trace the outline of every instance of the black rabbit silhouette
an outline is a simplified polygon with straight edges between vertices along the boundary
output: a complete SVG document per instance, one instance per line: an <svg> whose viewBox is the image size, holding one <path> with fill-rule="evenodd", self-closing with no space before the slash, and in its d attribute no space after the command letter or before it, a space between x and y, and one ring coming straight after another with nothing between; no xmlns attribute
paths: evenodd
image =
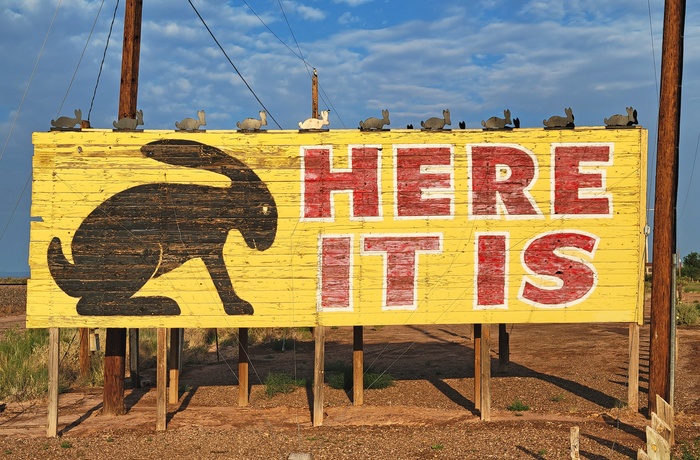
<svg viewBox="0 0 700 460"><path fill-rule="evenodd" d="M163 296L133 297L148 281L169 272L191 259L200 258L207 267L227 314L254 314L253 306L236 294L226 268L223 251L229 231L236 228L251 249L266 250L274 243L277 227L277 211L275 202L265 183L245 164L216 148L192 141L176 140L161 140L141 147L142 154L159 162L213 171L227 176L231 181L227 188L193 184L155 183L136 186L117 193L103 202L85 218L75 233L71 243L73 263L66 259L60 238L54 237L48 247L47 257L50 273L60 288L72 297L80 297L76 311L81 315L175 315L181 312L176 300Z"/></svg>

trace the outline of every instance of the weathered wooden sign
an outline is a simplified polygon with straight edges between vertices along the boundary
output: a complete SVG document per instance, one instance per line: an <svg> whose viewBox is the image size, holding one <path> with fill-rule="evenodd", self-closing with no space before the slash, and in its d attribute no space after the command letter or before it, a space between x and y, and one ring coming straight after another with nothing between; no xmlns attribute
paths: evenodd
<svg viewBox="0 0 700 460"><path fill-rule="evenodd" d="M432 132L415 130L298 132L294 131L189 133L168 131L118 132L98 130L34 133L34 173L27 320L28 327L237 327L554 322L637 322L642 321L647 131L643 129L578 128L574 130L521 129L510 131L461 130Z"/></svg>

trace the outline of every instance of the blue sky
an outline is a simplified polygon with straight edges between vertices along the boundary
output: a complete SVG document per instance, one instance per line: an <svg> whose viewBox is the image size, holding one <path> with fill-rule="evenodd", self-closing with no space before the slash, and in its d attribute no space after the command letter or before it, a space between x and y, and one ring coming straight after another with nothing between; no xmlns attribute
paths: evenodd
<svg viewBox="0 0 700 460"><path fill-rule="evenodd" d="M294 40L292 31L307 62L318 69L322 89L320 109L331 108L331 128L356 128L359 120L389 108L393 127L406 127L450 107L453 123L464 120L469 128L480 126L480 121L509 108L525 127L540 127L541 120L572 106L578 126L602 125L602 120L632 104L638 111L640 124L649 129L650 168L654 168L663 13L663 0L612 2L608 0L490 0L486 1L290 0L198 1L193 2L244 77L282 128L292 129L310 113L310 78ZM58 4L58 0L0 1L0 58L3 84L0 105L0 275L27 275L31 189L31 132L49 130L51 120L79 108L87 118L116 0L71 0ZM208 129L233 129L237 120L256 115L260 107L221 53L186 0L144 0L139 107L144 111L145 129L174 129L174 122L205 108ZM700 165L694 166L700 130L700 26L700 5L688 1L685 34L685 50L678 215L680 255L700 250ZM121 0L90 118L93 127L111 127L118 105L124 1ZM652 169L648 187L655 186ZM267 24L273 35L247 5ZM97 16L94 33L87 39Z"/></svg>

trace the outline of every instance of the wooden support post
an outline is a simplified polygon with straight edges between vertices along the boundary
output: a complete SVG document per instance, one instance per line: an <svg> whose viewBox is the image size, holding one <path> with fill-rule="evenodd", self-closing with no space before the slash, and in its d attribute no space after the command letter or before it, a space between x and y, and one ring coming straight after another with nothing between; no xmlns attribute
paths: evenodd
<svg viewBox="0 0 700 460"><path fill-rule="evenodd" d="M157 367L156 390L157 395L156 420L156 431L166 431L167 404L167 334L168 330L165 328L158 328L157 333Z"/></svg>
<svg viewBox="0 0 700 460"><path fill-rule="evenodd" d="M88 377L90 371L91 365L90 342L90 329L84 327L79 329L80 338L79 349L80 377L84 379Z"/></svg>
<svg viewBox="0 0 700 460"><path fill-rule="evenodd" d="M312 111L311 118L318 118L319 113L318 112L318 78L317 71L314 67L313 71L312 82Z"/></svg>
<svg viewBox="0 0 700 460"><path fill-rule="evenodd" d="M48 368L48 409L47 437L57 437L58 416L59 372L59 329L53 327L49 329L49 345Z"/></svg>
<svg viewBox="0 0 700 460"><path fill-rule="evenodd" d="M671 318L672 302L672 273L674 269L672 256L676 251L676 213L678 180L682 74L683 60L683 41L685 17L685 0L665 0L662 49L660 96L658 122L656 180L654 209L653 258L654 267L652 281L650 329L649 378L648 392L650 412L656 411L656 395L670 401L670 370L671 324L676 318Z"/></svg>
<svg viewBox="0 0 700 460"><path fill-rule="evenodd" d="M482 324L473 324L474 364L474 405L476 410L480 410L481 396L481 375L480 371L481 367L481 348Z"/></svg>
<svg viewBox="0 0 700 460"><path fill-rule="evenodd" d="M509 334L507 330L506 324L499 324L499 371L506 371L509 366Z"/></svg>
<svg viewBox="0 0 700 460"><path fill-rule="evenodd" d="M364 375L363 337L363 326L354 326L353 329L353 405L358 406L363 405Z"/></svg>
<svg viewBox="0 0 700 460"><path fill-rule="evenodd" d="M580 460L580 454L579 450L580 442L579 436L580 430L578 426L575 426L570 428L570 456L571 460Z"/></svg>
<svg viewBox="0 0 700 460"><path fill-rule="evenodd" d="M239 328L239 358L238 363L239 385L239 398L238 402L239 406L247 406L249 403L249 359L248 351L249 337L249 332L248 328Z"/></svg>
<svg viewBox="0 0 700 460"><path fill-rule="evenodd" d="M324 381L325 373L324 369L325 351L325 327L320 325L314 328L315 351L314 360L314 377L313 400L314 405L313 410L313 426L320 426L323 424L324 388Z"/></svg>
<svg viewBox="0 0 700 460"><path fill-rule="evenodd" d="M480 370L480 417L482 421L490 421L491 416L490 407L490 387L491 371L490 348L490 324L484 324L481 331L480 362L481 369Z"/></svg>
<svg viewBox="0 0 700 460"><path fill-rule="evenodd" d="M140 388L140 370L139 347L139 342L140 330L137 328L131 328L128 330L129 338L129 364L131 384L131 388L134 389Z"/></svg>
<svg viewBox="0 0 700 460"><path fill-rule="evenodd" d="M629 357L628 380L628 406L632 411L637 412L639 409L639 401L638 397L639 393L639 348L640 344L639 329L640 331L639 324L635 323L629 323Z"/></svg>
<svg viewBox="0 0 700 460"><path fill-rule="evenodd" d="M103 415L109 415L114 416L123 414L125 412L124 399L124 387L126 344L126 328L107 328L106 332L104 368L103 407Z"/></svg>
<svg viewBox="0 0 700 460"><path fill-rule="evenodd" d="M168 402L171 404L176 404L179 399L179 379L181 355L180 356L181 332L181 328L172 328L170 331L169 368L169 383Z"/></svg>

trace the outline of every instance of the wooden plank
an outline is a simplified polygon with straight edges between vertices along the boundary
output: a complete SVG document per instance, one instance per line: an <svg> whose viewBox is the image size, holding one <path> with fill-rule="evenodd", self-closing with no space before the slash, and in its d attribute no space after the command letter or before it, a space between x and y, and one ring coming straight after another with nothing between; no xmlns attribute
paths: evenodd
<svg viewBox="0 0 700 460"><path fill-rule="evenodd" d="M659 418L667 424L670 428L671 433L670 434L669 444L672 446L675 442L674 427L674 410L672 406L665 400L657 394L656 397L656 412Z"/></svg>
<svg viewBox="0 0 700 460"><path fill-rule="evenodd" d="M508 368L510 360L509 357L509 335L506 324L501 323L499 326L499 371L506 371Z"/></svg>
<svg viewBox="0 0 700 460"><path fill-rule="evenodd" d="M480 410L481 404L481 364L482 324L473 324L474 366L474 405L476 410Z"/></svg>
<svg viewBox="0 0 700 460"><path fill-rule="evenodd" d="M141 384L140 375L139 341L140 331L138 328L131 328L128 330L129 338L129 362L131 386L132 389L140 388Z"/></svg>
<svg viewBox="0 0 700 460"><path fill-rule="evenodd" d="M637 460L650 460L650 458L645 451L641 448L640 448L637 453Z"/></svg>
<svg viewBox="0 0 700 460"><path fill-rule="evenodd" d="M639 408L639 349L640 345L639 324L635 322L629 324L629 356L628 379L628 406L632 411L637 412Z"/></svg>
<svg viewBox="0 0 700 460"><path fill-rule="evenodd" d="M481 367L480 372L480 417L482 421L490 421L491 417L490 394L491 372L490 345L490 324L482 324L480 353L481 357L480 362Z"/></svg>
<svg viewBox="0 0 700 460"><path fill-rule="evenodd" d="M88 377L90 371L91 365L90 342L90 329L84 327L79 329L80 340L79 345L79 353L80 373L80 377L84 379Z"/></svg>
<svg viewBox="0 0 700 460"><path fill-rule="evenodd" d="M172 328L170 331L170 344L168 364L169 369L168 398L168 402L171 404L176 404L179 399L179 386L180 364L181 328Z"/></svg>
<svg viewBox="0 0 700 460"><path fill-rule="evenodd" d="M58 416L59 370L59 328L49 328L49 345L48 368L49 379L48 384L47 437L57 437Z"/></svg>
<svg viewBox="0 0 700 460"><path fill-rule="evenodd" d="M570 456L571 460L580 460L579 446L580 448L580 440L579 438L580 430L578 426L574 426L570 428Z"/></svg>
<svg viewBox="0 0 700 460"><path fill-rule="evenodd" d="M651 460L670 460L670 445L664 438L649 426L646 427L647 448L646 453Z"/></svg>
<svg viewBox="0 0 700 460"><path fill-rule="evenodd" d="M157 395L156 418L156 431L166 431L167 409L167 328L158 328L157 335L157 367L156 390Z"/></svg>
<svg viewBox="0 0 700 460"><path fill-rule="evenodd" d="M354 326L353 329L353 406L359 406L363 405L364 384L364 363L363 340L363 326Z"/></svg>
<svg viewBox="0 0 700 460"><path fill-rule="evenodd" d="M672 430L670 426L663 420L654 412L652 412L651 421L651 427L660 435L670 444Z"/></svg>
<svg viewBox="0 0 700 460"><path fill-rule="evenodd" d="M239 406L247 406L249 403L249 362L250 362L248 349L249 339L249 332L248 328L239 328L239 359L238 364L239 386L239 397L238 402Z"/></svg>
<svg viewBox="0 0 700 460"><path fill-rule="evenodd" d="M314 357L314 378L313 401L313 426L322 426L323 422L324 388L325 371L324 367L325 353L325 326L319 326L314 329L315 352Z"/></svg>
<svg viewBox="0 0 700 460"><path fill-rule="evenodd" d="M644 193L646 129L614 130L579 128L565 132L526 129L505 133L465 130L437 133L401 130L373 133L344 130L302 134L291 130L254 134L220 131L197 134L197 141L221 152L216 165L231 165L236 156L268 187L279 211L274 245L262 251L238 252L240 238L229 239L224 252L226 269L240 298L255 305L255 315L227 315L211 274L200 258L194 257L174 270L138 286L137 266L147 274L155 261L136 253L127 256L137 263L120 263L131 244L127 237L111 246L97 207L106 206L124 219L139 213L146 223L164 200L157 183L186 184L196 191L216 189L218 198L196 192L182 196L186 203L176 217L185 220L236 206L243 194L219 195L228 181L221 169L207 171L198 161L175 165L167 162L183 155L152 158L140 151L147 143L172 141L172 130L129 133L99 130L77 133L36 133L32 211L44 220L32 223L30 258L33 279L28 288L28 326L33 327L61 326L140 327L277 327L421 324L575 322L631 322L637 320L641 306L637 272L642 263ZM600 219L565 217L578 237L591 233L601 240L593 254L581 249L573 251L599 274L594 289L580 303L551 305L551 291L532 284L526 301L517 293L523 277L518 270L523 253L535 250L568 208L565 191L553 189L556 160L567 156L552 155L552 150L579 143L583 148L609 146L615 161L590 168L594 178L605 174L615 213ZM485 201L471 200L470 165L483 164L492 155L477 146L506 144L519 153L503 157L514 172L520 157L530 163L532 211L506 220L500 211L487 211ZM76 296L68 293L76 282L91 284L90 273L103 273L107 281L135 280L129 291L139 289L139 301L110 290L110 306L132 314L80 315L76 308ZM406 259L417 276L415 286L386 279L396 272L384 263L394 259L359 246L387 235L393 247L397 235L406 236L406 244L428 243L427 250L400 245L416 254ZM358 192L380 197L382 213L364 220L346 191L335 190L334 180L317 184L310 178L335 177L341 169L353 169L352 178L372 174L357 184ZM55 236L61 241L63 255L86 250L91 258L73 269L80 279L50 271L47 250ZM489 260L472 239L462 237L466 224L478 234L508 237L509 245L499 252L505 266ZM351 236L350 248L324 260L318 235ZM136 303L161 308L158 297L172 298L182 310L176 315L141 314ZM307 204L319 202L336 213L335 219L305 213ZM410 199L423 187L445 191L427 200ZM88 244L75 237L90 228L103 228ZM190 238L204 238L212 219L206 218ZM310 160L312 150L323 151L323 171ZM378 153L353 167L362 150L375 148ZM481 262L503 275L486 277L487 271L476 269ZM421 168L436 168L435 173L422 178ZM340 296L333 293L333 286L344 288ZM490 191L480 190L480 197L492 197ZM544 261L556 262L550 251ZM440 155L415 155L436 150ZM479 285L471 284L480 272ZM149 204L146 208L127 203ZM318 299L319 288L327 288Z"/></svg>

